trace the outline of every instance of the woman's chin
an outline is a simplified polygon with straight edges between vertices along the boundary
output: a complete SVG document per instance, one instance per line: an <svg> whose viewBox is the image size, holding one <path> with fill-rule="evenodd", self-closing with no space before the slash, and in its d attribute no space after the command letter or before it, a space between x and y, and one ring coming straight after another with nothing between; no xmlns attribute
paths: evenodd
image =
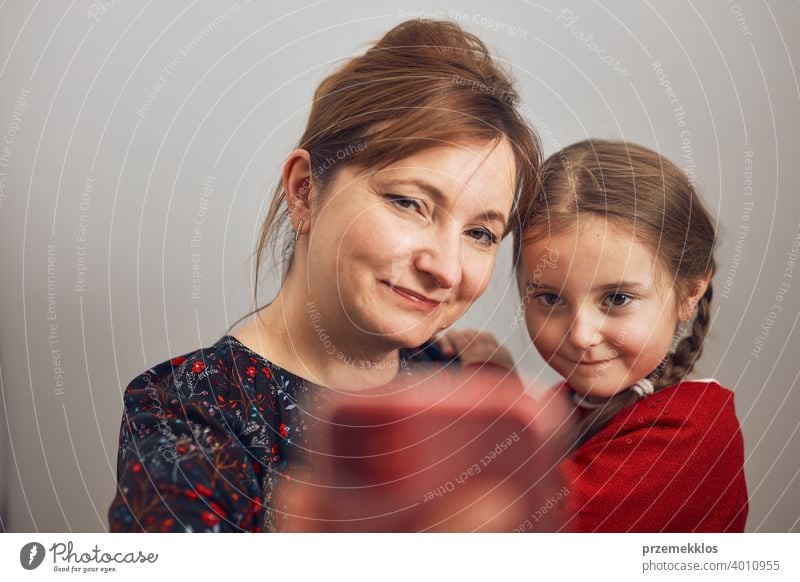
<svg viewBox="0 0 800 582"><path fill-rule="evenodd" d="M376 331L375 335L389 343L393 344L398 348L413 348L421 345L431 338L436 331L436 327L417 321L408 321L404 318L400 318L391 322L382 321L380 326L376 326Z"/></svg>

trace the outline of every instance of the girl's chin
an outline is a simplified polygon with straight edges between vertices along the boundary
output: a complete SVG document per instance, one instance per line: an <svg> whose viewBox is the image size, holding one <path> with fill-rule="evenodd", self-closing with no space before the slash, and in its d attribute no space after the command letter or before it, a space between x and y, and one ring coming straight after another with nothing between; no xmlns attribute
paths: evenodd
<svg viewBox="0 0 800 582"><path fill-rule="evenodd" d="M584 396L601 399L608 398L620 392L621 390L619 383L609 382L596 382L589 381L585 378L578 378L573 376L567 379L568 384L578 393Z"/></svg>

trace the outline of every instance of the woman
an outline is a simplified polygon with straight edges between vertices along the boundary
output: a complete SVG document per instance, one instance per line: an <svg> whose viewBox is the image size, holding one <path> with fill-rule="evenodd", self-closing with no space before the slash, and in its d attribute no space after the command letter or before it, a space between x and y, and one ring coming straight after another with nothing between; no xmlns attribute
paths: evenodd
<svg viewBox="0 0 800 582"><path fill-rule="evenodd" d="M385 385L415 359L427 359L417 347L458 319L487 288L500 240L517 225L515 203L520 192L533 186L540 153L535 136L515 108L516 94L509 77L493 61L482 41L451 23L419 20L399 24L362 56L353 59L323 81L316 91L306 130L286 162L261 234L256 255L258 266L269 243L281 256L284 268L280 291L273 301L256 311L256 319L210 346L161 363L132 380L125 393L118 462L118 492L109 510L111 531L274 531L271 494L277 478L300 461L307 424L296 403L306 393L328 387L351 391ZM282 238L289 222L291 235Z"/></svg>

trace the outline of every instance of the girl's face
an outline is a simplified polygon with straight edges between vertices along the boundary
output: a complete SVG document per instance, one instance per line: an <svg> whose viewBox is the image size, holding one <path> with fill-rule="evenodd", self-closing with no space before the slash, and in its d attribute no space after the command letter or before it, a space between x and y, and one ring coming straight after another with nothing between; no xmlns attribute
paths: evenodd
<svg viewBox="0 0 800 582"><path fill-rule="evenodd" d="M669 348L677 325L678 313L670 276L658 271L654 254L624 230L614 229L614 225L602 218L580 215L578 226L569 228L553 236L526 233L522 254L521 282L529 334L542 357L580 394L597 397L609 397L627 388L656 369Z"/></svg>
<svg viewBox="0 0 800 582"><path fill-rule="evenodd" d="M308 259L310 292L322 303L320 327L333 328L353 339L362 337L371 342L385 342L392 346L419 346L444 327L456 321L485 290L492 274L500 239L506 227L514 200L515 166L513 151L506 138L495 144L459 144L429 149L374 172L355 167L343 167L313 214L310 232Z"/></svg>

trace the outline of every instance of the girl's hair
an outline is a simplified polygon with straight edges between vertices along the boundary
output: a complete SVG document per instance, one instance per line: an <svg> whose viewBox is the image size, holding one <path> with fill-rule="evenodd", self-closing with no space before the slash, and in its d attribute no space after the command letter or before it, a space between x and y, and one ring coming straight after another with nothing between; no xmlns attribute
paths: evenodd
<svg viewBox="0 0 800 582"><path fill-rule="evenodd" d="M675 288L679 305L705 275L716 270L714 255L716 237L714 221L685 174L674 164L656 152L636 144L620 141L590 139L572 145L550 156L544 163L539 176L540 183L532 198L520 200L521 229L514 242L514 264L519 274L521 246L525 241L555 234L567 226L574 225L583 216L591 215L605 218L615 227L625 229L653 252L661 273L669 276ZM710 283L699 302L689 333L649 376L657 391L682 381L692 369L701 352L709 324L712 287ZM579 424L571 445L573 450L597 432L618 412L641 397L633 390L626 390L612 397L604 406L590 412Z"/></svg>
<svg viewBox="0 0 800 582"><path fill-rule="evenodd" d="M519 224L515 204L524 192L535 187L536 174L541 162L538 138L517 108L519 98L509 73L496 63L481 40L452 22L420 19L403 22L392 29L364 54L350 60L321 82L316 91L306 127L297 147L308 151L311 159L311 178L316 191L324 195L340 170L350 165L377 170L429 148L468 141L482 144L507 138L515 154L515 203L505 235ZM286 235L289 215L282 183L277 184L267 216L261 227L256 253L254 305L258 305L259 268L267 246L272 248L274 265L280 268L281 285L291 267L294 250L294 238ZM247 313L229 328L261 309L266 305Z"/></svg>

